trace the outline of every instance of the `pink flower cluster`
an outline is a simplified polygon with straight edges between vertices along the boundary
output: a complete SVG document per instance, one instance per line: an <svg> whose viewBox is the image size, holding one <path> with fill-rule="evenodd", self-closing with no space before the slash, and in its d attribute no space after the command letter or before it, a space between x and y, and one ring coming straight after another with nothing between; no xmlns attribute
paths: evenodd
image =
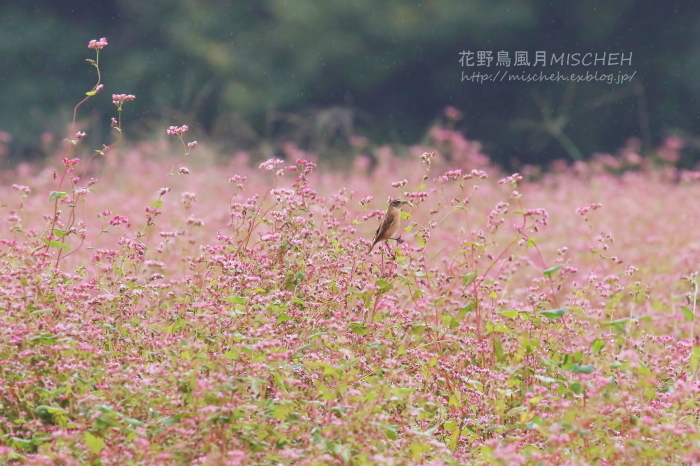
<svg viewBox="0 0 700 466"><path fill-rule="evenodd" d="M168 135L174 136L178 136L183 134L189 130L189 129L188 125L184 125L179 127L177 126L171 126L166 130Z"/></svg>
<svg viewBox="0 0 700 466"><path fill-rule="evenodd" d="M135 100L136 96L129 94L114 94L112 95L113 103L115 106L120 107L124 102L131 101Z"/></svg>
<svg viewBox="0 0 700 466"><path fill-rule="evenodd" d="M123 224L127 224L125 225L129 226L129 220L127 216L119 215L115 215L110 221L109 219L109 224L113 226L117 226Z"/></svg>
<svg viewBox="0 0 700 466"><path fill-rule="evenodd" d="M97 40L91 40L89 41L88 48L100 50L108 45L108 43L106 38L102 37L99 41Z"/></svg>

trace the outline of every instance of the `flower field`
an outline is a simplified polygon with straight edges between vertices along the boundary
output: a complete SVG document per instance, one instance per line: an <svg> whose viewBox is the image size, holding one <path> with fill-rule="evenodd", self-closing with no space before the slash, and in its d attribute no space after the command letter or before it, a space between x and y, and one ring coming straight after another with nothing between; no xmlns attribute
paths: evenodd
<svg viewBox="0 0 700 466"><path fill-rule="evenodd" d="M432 134L435 147L416 147L398 156L388 147L365 148L373 157L357 155L351 168L333 170L293 145L284 146L286 158L254 162L244 153L218 158L187 140L187 126L169 128L170 141L118 147L90 158L78 135L43 166L24 165L1 174L0 256L0 463L47 465L346 465L700 465L697 299L700 238L695 228L700 192L695 176L611 156L545 173L504 174L458 133L446 129ZM402 239L367 250L391 197L409 200L402 223ZM112 124L121 133L121 106L134 96L114 96L120 115ZM609 172L631 161L640 165L636 171Z"/></svg>

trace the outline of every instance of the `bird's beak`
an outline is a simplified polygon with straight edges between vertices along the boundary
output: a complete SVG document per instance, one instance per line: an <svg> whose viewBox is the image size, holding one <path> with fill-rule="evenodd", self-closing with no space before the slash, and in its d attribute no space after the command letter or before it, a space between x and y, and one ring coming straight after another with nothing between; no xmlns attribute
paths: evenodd
<svg viewBox="0 0 700 466"><path fill-rule="evenodd" d="M415 206L411 203L413 202L407 201L403 201L403 204L408 205L412 207Z"/></svg>

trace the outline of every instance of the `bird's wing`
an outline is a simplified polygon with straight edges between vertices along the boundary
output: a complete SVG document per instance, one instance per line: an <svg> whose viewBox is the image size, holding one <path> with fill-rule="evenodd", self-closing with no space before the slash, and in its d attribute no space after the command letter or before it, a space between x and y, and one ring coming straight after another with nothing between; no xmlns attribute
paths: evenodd
<svg viewBox="0 0 700 466"><path fill-rule="evenodd" d="M373 242L375 243L382 240L387 238L382 238L383 233L389 231L394 223L396 218L394 214L387 213L383 219L379 227L377 228Z"/></svg>

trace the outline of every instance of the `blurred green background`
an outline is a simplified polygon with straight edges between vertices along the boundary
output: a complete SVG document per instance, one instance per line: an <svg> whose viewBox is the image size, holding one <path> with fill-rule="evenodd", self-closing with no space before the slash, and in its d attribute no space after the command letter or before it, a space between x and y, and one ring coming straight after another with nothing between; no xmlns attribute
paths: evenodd
<svg viewBox="0 0 700 466"><path fill-rule="evenodd" d="M237 0L134 0L70 1L40 0L5 2L0 6L0 130L12 133L10 160L42 157L42 134L54 133L63 138L74 106L95 83L95 70L84 61L95 56L87 41L105 36L110 43L100 56L106 90L81 108L79 116L97 147L108 141L109 119L115 112L109 96L113 93L135 94L138 98L124 107L128 137L156 137L166 124L190 124L199 138L224 151L257 147L263 141L293 140L328 157L337 156L351 135L362 135L377 143L412 144L426 141L427 128L444 118L443 108L453 105L465 114L455 125L469 139L481 141L487 153L500 163L544 163L558 158L571 159L597 152L615 152L630 137L638 137L649 151L672 133L685 137L687 158L693 159L700 127L700 1L580 0L573 2L542 0ZM584 83L462 82L462 71L496 72L495 66L466 69L459 64L460 51L480 51L530 52L541 50L549 54L598 52L634 54L631 66L566 68L562 66L530 67L527 72L636 73L631 82L623 84Z"/></svg>

